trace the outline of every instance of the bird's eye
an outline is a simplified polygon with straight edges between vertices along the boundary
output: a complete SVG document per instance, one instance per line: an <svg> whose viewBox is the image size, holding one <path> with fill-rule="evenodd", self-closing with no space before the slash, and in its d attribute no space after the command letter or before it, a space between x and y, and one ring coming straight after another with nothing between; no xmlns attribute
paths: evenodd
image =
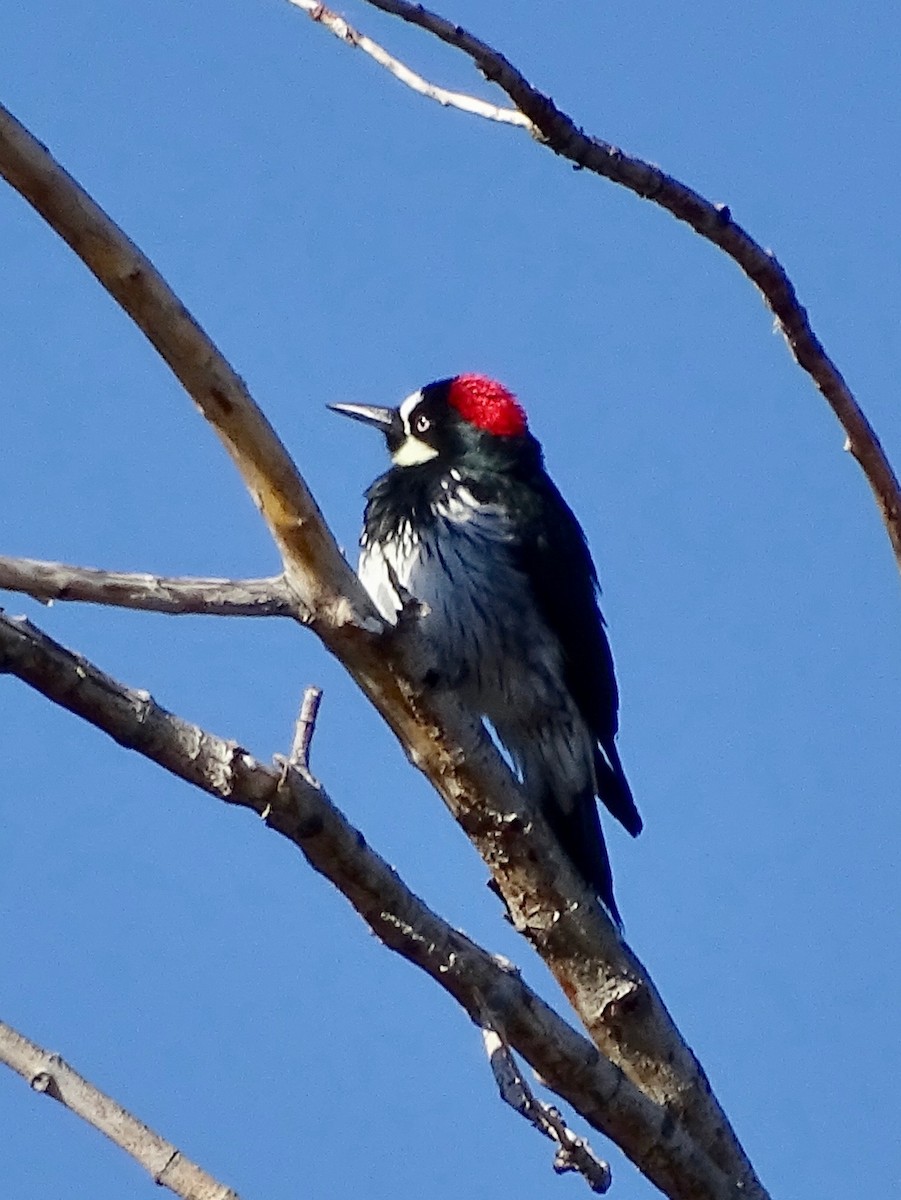
<svg viewBox="0 0 901 1200"><path fill-rule="evenodd" d="M421 434L427 431L430 427L431 423L428 417L423 414L419 414L414 421L414 432L417 434Z"/></svg>

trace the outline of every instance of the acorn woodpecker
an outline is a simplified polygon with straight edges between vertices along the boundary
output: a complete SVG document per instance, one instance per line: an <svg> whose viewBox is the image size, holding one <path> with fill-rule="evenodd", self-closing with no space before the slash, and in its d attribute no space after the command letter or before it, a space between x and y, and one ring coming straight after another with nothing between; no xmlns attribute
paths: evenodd
<svg viewBox="0 0 901 1200"><path fill-rule="evenodd" d="M396 621L406 593L421 603L421 629L436 668L431 676L457 693L466 707L488 721L509 754L528 794L541 810L567 856L621 927L595 796L634 837L643 827L617 752L618 696L612 658L599 606L596 571L581 526L544 469L542 447L528 429L525 413L511 391L485 376L465 374L427 384L394 409L352 404L331 405L333 410L383 430L393 466L367 489L359 577L385 620Z"/></svg>

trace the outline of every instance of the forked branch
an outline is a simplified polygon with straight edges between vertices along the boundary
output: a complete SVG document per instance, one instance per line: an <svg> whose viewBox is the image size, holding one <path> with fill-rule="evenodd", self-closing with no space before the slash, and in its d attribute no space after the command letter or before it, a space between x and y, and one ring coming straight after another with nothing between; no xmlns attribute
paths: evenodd
<svg viewBox="0 0 901 1200"><path fill-rule="evenodd" d="M343 17L315 0L288 0L291 4L305 12L315 22L327 29L346 44L361 50L401 82L414 91L446 107L450 107L497 122L529 128L532 123L516 108L500 107L470 95L449 90L429 82L387 51L377 42L353 28Z"/></svg>
<svg viewBox="0 0 901 1200"><path fill-rule="evenodd" d="M485 78L501 87L524 119L519 124L558 155L657 204L725 252L760 291L799 366L811 377L845 431L845 448L855 457L872 489L901 571L901 486L876 433L839 370L816 335L789 276L773 252L764 248L733 218L728 205L714 203L659 168L587 133L547 95L536 89L504 55L462 27L420 5L403 0L366 0L370 5L421 28L467 55ZM416 92L437 99L437 85L415 86ZM357 46L365 36L351 29L343 39ZM479 116L478 109L457 102L454 106ZM402 73L391 67L392 75L406 83ZM299 7L310 7L301 0L288 0Z"/></svg>
<svg viewBox="0 0 901 1200"><path fill-rule="evenodd" d="M129 689L49 638L25 619L0 615L0 673L12 674L127 747L215 798L253 811L298 848L312 867L338 887L381 942L421 969L461 1005L480 1028L489 1023L538 1072L549 1088L569 1102L592 1126L612 1138L663 1191L672 1196L729 1198L737 1195L732 1184L671 1120L666 1106L653 1103L581 1035L576 1032L527 985L512 965L486 951L432 912L366 842L306 771L294 770L287 761L268 767L241 748L162 709L148 694ZM313 734L313 701L309 699L298 725L303 743Z"/></svg>
<svg viewBox="0 0 901 1200"><path fill-rule="evenodd" d="M354 600L366 615L374 610L341 555L309 491L286 450L241 379L141 251L12 115L0 106L0 172L68 244L147 337L216 432L240 472L248 491L264 516L285 563L298 615L310 620L321 616L332 624L355 621Z"/></svg>

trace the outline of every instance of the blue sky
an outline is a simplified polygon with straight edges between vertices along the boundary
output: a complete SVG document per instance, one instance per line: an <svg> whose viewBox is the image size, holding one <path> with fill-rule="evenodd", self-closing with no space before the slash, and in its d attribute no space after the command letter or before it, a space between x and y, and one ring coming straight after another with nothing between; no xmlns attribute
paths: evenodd
<svg viewBox="0 0 901 1200"><path fill-rule="evenodd" d="M467 369L493 373L519 392L557 481L584 523L598 563L624 701L620 747L647 828L638 842L610 833L619 897L630 941L649 967L773 1195L806 1200L889 1195L899 1179L899 699L901 632L897 570L869 493L825 404L791 361L755 291L726 259L659 210L555 159L523 135L427 104L278 0L35 3L0 11L5 102L141 245L239 370L289 446L347 552L354 556L364 486L384 465L378 441L326 411L328 401L392 403L427 380ZM475 1030L429 981L379 947L347 906L290 848L243 813L226 811L9 680L0 683L1 1017L62 1055L246 1197L459 1195L577 1195L582 1182L550 1176L551 1148L496 1101ZM485 6L461 0L445 12L491 40L590 131L662 165L732 211L788 267L815 326L894 457L901 464L899 246L898 6L886 4L627 5ZM160 573L267 575L278 566L266 532L219 445L146 343L63 244L9 190L0 190L0 360L4 398L0 472L1 552ZM325 688L313 766L339 804L427 902L484 944L515 959L549 998L558 996L542 967L503 922L480 860L333 660L288 622L179 619L8 599L62 641L172 709L266 756L286 748L303 686ZM159 1195L117 1149L0 1074L0 1191L16 1200ZM461 57L358 5L346 13L436 81L490 95ZM621 1200L657 1194L597 1133Z"/></svg>

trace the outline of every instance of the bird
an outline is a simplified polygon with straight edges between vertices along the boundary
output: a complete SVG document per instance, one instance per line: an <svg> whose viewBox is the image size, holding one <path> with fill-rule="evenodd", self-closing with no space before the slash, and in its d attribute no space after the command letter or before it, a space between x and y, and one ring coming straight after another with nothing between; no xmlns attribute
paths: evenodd
<svg viewBox="0 0 901 1200"><path fill-rule="evenodd" d="M465 709L488 724L507 753L525 791L544 816L562 850L621 931L622 919L614 897L612 872L596 799L635 837L643 826L616 747L619 701L613 659L600 606L598 576L582 527L545 469L542 446L531 432L522 404L506 386L484 375L470 373L437 380L415 391L394 408L348 403L328 405L332 410L383 432L392 464L366 491L358 575L383 619L395 624L410 598L418 602L420 628L432 665L429 681L456 693Z"/></svg>

